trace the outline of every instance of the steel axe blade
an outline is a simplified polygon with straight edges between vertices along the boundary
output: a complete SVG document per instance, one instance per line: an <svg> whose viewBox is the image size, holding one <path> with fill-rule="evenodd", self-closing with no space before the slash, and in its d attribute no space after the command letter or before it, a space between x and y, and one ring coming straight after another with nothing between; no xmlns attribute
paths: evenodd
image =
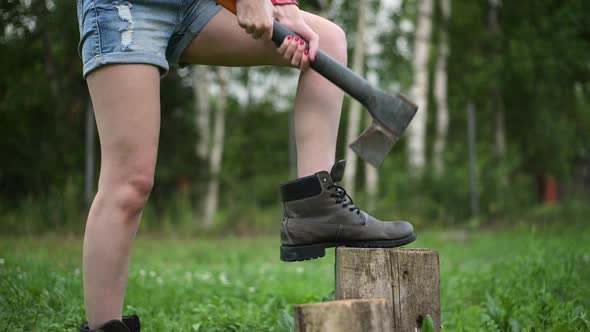
<svg viewBox="0 0 590 332"><path fill-rule="evenodd" d="M365 106L373 118L372 122L366 130L354 141L349 146L359 157L376 168L380 166L387 155L394 145L399 139L413 118L418 108L418 107L402 95L392 96L374 88L374 97L370 98Z"/></svg>
<svg viewBox="0 0 590 332"><path fill-rule="evenodd" d="M363 132L359 138L350 145L351 149L361 158L375 167L379 167L386 156L410 123L417 110L417 106L401 95L392 96L374 87L366 80L332 58L324 52L319 49L314 61L310 63L310 67L354 98L367 108L373 119L373 123ZM274 21L272 40L279 47L287 36L296 34L280 23ZM217 0L217 2L235 14L236 10L235 0Z"/></svg>
<svg viewBox="0 0 590 332"><path fill-rule="evenodd" d="M399 137L393 134L377 122L373 120L372 124L360 135L358 139L352 142L349 146L359 157L376 168L380 166L384 158L389 152Z"/></svg>

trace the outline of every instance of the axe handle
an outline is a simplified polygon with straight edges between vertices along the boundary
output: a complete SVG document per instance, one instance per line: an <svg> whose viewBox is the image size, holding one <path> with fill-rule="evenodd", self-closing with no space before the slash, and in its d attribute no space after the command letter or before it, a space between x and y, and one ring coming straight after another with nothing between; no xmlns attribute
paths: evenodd
<svg viewBox="0 0 590 332"><path fill-rule="evenodd" d="M373 116L375 116L372 111L374 105L376 101L376 89L368 81L345 66L338 62L321 50L318 50L314 61L310 63L310 67L347 93L366 107ZM287 36L296 34L282 24L274 20L272 39L277 46L281 45ZM217 0L217 2L231 12L236 14L236 0Z"/></svg>

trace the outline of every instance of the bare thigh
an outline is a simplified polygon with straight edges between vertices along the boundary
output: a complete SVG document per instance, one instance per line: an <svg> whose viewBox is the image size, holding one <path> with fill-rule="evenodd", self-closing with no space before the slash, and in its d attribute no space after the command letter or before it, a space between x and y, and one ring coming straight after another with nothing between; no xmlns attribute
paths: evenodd
<svg viewBox="0 0 590 332"><path fill-rule="evenodd" d="M278 54L276 46L272 42L266 43L260 40L255 40L238 25L235 15L223 8L203 29L182 54L181 61L187 63L209 65L234 66L252 66L263 65L290 66L290 63ZM335 24L317 15L302 11L305 22L320 36L320 49L323 42L330 42L323 35L323 31L332 30L342 31Z"/></svg>
<svg viewBox="0 0 590 332"><path fill-rule="evenodd" d="M90 74L87 80L94 108L101 147L101 171L99 183L99 191L109 188L119 187L126 184L130 185L136 189L150 191L156 160L159 135L160 119L160 107L159 94L160 82L159 71L155 66L138 64L122 64L105 66Z"/></svg>

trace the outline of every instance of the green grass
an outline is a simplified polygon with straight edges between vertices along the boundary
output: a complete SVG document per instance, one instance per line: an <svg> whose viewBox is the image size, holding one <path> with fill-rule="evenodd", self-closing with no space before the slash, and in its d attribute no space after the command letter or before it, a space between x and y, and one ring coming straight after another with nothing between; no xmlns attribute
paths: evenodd
<svg viewBox="0 0 590 332"><path fill-rule="evenodd" d="M139 314L146 331L287 331L293 304L320 301L333 291L333 249L324 259L299 263L281 263L278 259L278 238L209 240L197 239L149 238L140 234L134 248L125 312ZM590 227L584 226L561 231L556 227L539 231L533 226L521 226L512 230L479 233L453 232L422 233L414 246L434 248L440 251L442 308L444 331L590 331ZM81 240L70 238L15 239L3 237L0 241L0 331L56 331L73 330L84 318L82 291L81 258Z"/></svg>

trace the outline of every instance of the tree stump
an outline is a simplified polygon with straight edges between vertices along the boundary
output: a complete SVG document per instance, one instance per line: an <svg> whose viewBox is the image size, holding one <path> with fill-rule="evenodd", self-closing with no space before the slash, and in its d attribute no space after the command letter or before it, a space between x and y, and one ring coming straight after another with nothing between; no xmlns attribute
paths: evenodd
<svg viewBox="0 0 590 332"><path fill-rule="evenodd" d="M300 332L383 332L392 330L390 316L388 310L388 303L383 299L370 299L368 300L350 300L334 301L299 305L295 306L295 319L296 327L295 331Z"/></svg>
<svg viewBox="0 0 590 332"><path fill-rule="evenodd" d="M372 299L381 298L387 301L389 318L393 331L421 331L423 317L430 315L433 319L436 331L440 331L441 321L440 298L439 263L438 252L431 250L385 248L381 249L355 248L337 248L335 273L336 279L336 299Z"/></svg>

